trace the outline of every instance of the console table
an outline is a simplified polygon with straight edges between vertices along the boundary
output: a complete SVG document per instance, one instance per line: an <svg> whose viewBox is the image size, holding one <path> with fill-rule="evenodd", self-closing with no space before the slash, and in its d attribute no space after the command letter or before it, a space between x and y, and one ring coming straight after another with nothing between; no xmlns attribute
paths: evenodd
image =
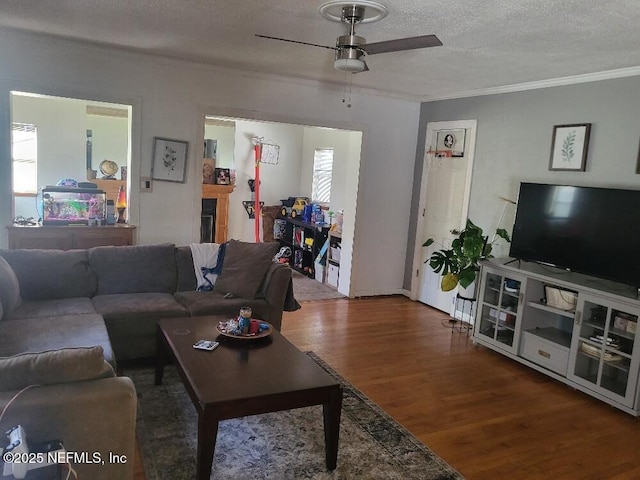
<svg viewBox="0 0 640 480"><path fill-rule="evenodd" d="M111 226L8 226L8 249L57 249L61 250L80 249L85 249L93 247L110 245L119 246L134 245L136 227L128 224L118 224Z"/></svg>
<svg viewBox="0 0 640 480"><path fill-rule="evenodd" d="M510 263L507 258L483 262L480 278L480 286L473 335L474 343L480 344L635 416L640 416L640 328L637 328L640 317L640 303L636 289L609 281L526 262ZM563 303L559 305L552 294L555 290Z"/></svg>

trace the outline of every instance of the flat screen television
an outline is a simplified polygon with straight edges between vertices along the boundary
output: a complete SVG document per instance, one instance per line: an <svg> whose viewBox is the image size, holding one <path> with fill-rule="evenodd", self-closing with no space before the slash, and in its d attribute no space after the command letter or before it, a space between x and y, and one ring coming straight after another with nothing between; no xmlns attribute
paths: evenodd
<svg viewBox="0 0 640 480"><path fill-rule="evenodd" d="M640 288L640 191L632 190L530 183L521 183L510 249L510 256L517 259L541 263L634 286Z"/></svg>

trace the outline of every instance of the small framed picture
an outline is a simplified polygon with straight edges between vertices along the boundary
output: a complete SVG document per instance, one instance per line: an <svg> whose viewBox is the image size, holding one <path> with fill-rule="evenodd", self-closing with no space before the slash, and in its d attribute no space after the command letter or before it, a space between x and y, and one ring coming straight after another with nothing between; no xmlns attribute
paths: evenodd
<svg viewBox="0 0 640 480"><path fill-rule="evenodd" d="M437 132L436 147L437 152L438 151L446 150L451 151L451 157L464 157L465 139L465 135L466 131L463 129L458 130L441 130Z"/></svg>
<svg viewBox="0 0 640 480"><path fill-rule="evenodd" d="M564 171L585 171L591 124L588 123L584 124L558 125L554 126L552 141L549 170Z"/></svg>
<svg viewBox="0 0 640 480"><path fill-rule="evenodd" d="M215 184L215 158L203 158L203 184Z"/></svg>
<svg viewBox="0 0 640 480"><path fill-rule="evenodd" d="M226 168L215 168L215 183L221 185L229 185L230 183L230 169Z"/></svg>
<svg viewBox="0 0 640 480"><path fill-rule="evenodd" d="M152 167L152 178L156 180L185 183L186 165L188 150L188 142L158 137L154 137L154 149Z"/></svg>

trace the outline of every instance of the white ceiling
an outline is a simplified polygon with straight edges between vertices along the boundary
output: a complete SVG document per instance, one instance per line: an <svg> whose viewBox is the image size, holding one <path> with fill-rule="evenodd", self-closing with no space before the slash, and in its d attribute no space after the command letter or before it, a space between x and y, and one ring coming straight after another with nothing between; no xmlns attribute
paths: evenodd
<svg viewBox="0 0 640 480"><path fill-rule="evenodd" d="M619 76L640 73L640 0L612 0L607 2L575 0L381 0L389 9L389 15L379 22L360 25L355 32L372 42L436 33L445 46L425 49L367 56L369 71L351 76L353 86L424 99L449 98L494 91L522 88L521 84L612 71L606 75ZM334 46L336 37L346 33L347 25L326 20L317 12L322 0L1 0L0 5L0 26L197 61L226 67L344 85L346 74L333 70L333 53L326 49L257 38L256 33Z"/></svg>

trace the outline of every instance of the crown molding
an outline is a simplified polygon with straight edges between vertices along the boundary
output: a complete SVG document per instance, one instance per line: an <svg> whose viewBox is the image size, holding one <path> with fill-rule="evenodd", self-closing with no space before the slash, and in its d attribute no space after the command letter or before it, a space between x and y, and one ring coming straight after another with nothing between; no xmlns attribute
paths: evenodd
<svg viewBox="0 0 640 480"><path fill-rule="evenodd" d="M91 115L111 117L122 118L128 118L128 111L127 109L112 107L106 107L94 105L86 105L86 111L87 115Z"/></svg>
<svg viewBox="0 0 640 480"><path fill-rule="evenodd" d="M439 101L500 94L526 91L547 88L608 80L636 76L640 76L640 66L598 72L531 82L468 91L444 96L432 97L423 97L422 102L429 103Z"/></svg>

